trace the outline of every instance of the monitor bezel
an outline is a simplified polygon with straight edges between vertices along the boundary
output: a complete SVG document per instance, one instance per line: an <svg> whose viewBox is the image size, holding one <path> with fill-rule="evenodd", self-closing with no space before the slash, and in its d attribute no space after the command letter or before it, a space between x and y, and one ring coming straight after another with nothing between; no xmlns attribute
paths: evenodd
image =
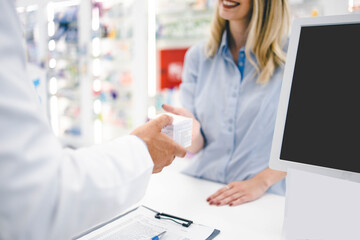
<svg viewBox="0 0 360 240"><path fill-rule="evenodd" d="M285 159L280 159L280 155L286 118L287 114L288 106L296 59L301 29L302 27L317 26L335 25L352 24L356 24L360 23L360 14L349 14L345 15L326 16L294 19L291 29L290 37L285 66L277 114L273 138L269 164L269 168L287 172L287 168L291 168L316 173L323 175L359 182L360 182L360 173L358 173L342 170L318 166L302 163L293 162Z"/></svg>

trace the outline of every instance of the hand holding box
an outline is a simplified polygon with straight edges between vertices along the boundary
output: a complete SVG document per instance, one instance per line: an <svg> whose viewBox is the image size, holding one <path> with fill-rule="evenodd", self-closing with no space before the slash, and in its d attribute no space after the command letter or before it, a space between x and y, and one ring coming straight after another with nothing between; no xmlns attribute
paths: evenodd
<svg viewBox="0 0 360 240"><path fill-rule="evenodd" d="M184 147L188 147L191 146L192 142L192 131L193 119L191 118L186 117L169 113L164 113L157 115L155 118L163 114L167 114L173 118L173 120L172 124L167 126L162 129L162 132Z"/></svg>

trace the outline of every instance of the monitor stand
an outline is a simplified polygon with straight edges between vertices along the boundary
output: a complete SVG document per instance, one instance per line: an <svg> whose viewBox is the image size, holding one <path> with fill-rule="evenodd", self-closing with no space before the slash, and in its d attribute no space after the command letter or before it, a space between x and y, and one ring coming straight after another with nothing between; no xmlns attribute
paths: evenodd
<svg viewBox="0 0 360 240"><path fill-rule="evenodd" d="M293 169L288 169L286 184L286 201L282 240L337 240L341 239L352 240L356 240L360 239L360 183L350 181L299 170Z"/></svg>

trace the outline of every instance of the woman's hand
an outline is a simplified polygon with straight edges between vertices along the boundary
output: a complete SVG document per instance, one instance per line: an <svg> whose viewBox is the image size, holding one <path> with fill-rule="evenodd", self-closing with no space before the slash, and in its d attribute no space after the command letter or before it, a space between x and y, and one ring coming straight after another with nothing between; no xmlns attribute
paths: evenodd
<svg viewBox="0 0 360 240"><path fill-rule="evenodd" d="M178 107L174 107L170 105L166 104L163 104L162 107L165 111L171 113L182 116L191 118L193 119L192 138L192 145L186 148L189 152L194 153L196 153L202 149L204 145L204 139L201 133L200 129L201 127L199 122L189 110L184 108Z"/></svg>
<svg viewBox="0 0 360 240"><path fill-rule="evenodd" d="M214 205L221 206L225 205L234 206L238 205L255 200L262 196L267 190L271 186L282 179L286 176L285 172L278 171L267 168L255 176L251 179L244 181L234 181L218 190L218 191L206 199L210 205Z"/></svg>
<svg viewBox="0 0 360 240"><path fill-rule="evenodd" d="M224 187L223 187L216 192L207 199L210 205L214 205L221 206L225 205L234 206L239 205L243 203L252 201L257 199L263 195L266 192L267 188L263 182L254 178L244 181L238 181L232 182Z"/></svg>

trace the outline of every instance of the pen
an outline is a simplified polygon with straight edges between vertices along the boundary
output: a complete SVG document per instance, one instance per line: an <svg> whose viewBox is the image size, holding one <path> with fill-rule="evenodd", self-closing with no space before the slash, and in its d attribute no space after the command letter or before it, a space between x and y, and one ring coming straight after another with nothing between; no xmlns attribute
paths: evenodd
<svg viewBox="0 0 360 240"><path fill-rule="evenodd" d="M166 233L166 231L162 232L161 233L157 235L150 239L153 240L159 240L162 235Z"/></svg>

